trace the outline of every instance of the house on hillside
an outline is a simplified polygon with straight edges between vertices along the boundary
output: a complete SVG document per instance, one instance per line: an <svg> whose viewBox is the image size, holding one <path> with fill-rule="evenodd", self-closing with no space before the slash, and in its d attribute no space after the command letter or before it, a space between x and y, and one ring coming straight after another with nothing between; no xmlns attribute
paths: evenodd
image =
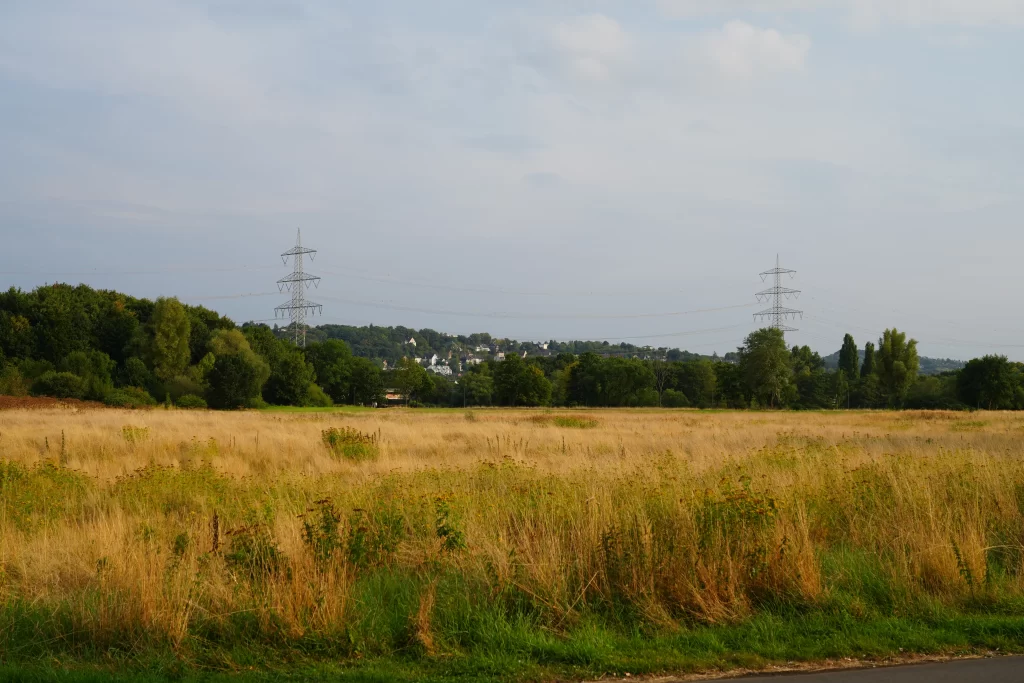
<svg viewBox="0 0 1024 683"><path fill-rule="evenodd" d="M427 368L427 372L433 373L442 376L448 377L452 376L453 372L449 366L445 365L433 365Z"/></svg>
<svg viewBox="0 0 1024 683"><path fill-rule="evenodd" d="M439 359L438 355L435 353L431 355L424 358L424 362L431 366L431 367L436 366Z"/></svg>
<svg viewBox="0 0 1024 683"><path fill-rule="evenodd" d="M414 337L410 337L410 338L406 343L411 346L416 347L417 343Z"/></svg>
<svg viewBox="0 0 1024 683"><path fill-rule="evenodd" d="M495 359L498 361L504 361L505 359L505 353L500 351L498 351L495 355Z"/></svg>

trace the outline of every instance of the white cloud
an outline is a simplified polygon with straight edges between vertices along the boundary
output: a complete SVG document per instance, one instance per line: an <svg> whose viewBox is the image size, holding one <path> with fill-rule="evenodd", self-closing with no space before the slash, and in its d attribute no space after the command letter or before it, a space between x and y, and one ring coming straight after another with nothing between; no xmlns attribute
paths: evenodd
<svg viewBox="0 0 1024 683"><path fill-rule="evenodd" d="M666 16L680 18L729 14L733 16L744 13L778 13L798 11L831 10L845 13L856 27L871 27L887 22L914 26L934 24L977 26L996 24L1024 25L1024 3L1020 0L656 0L658 8Z"/></svg>
<svg viewBox="0 0 1024 683"><path fill-rule="evenodd" d="M729 21L723 28L704 37L699 43L701 56L712 63L723 73L731 77L745 78L760 73L772 73L803 70L811 44L810 38L800 34L783 34L773 29L763 29L741 21Z"/></svg>
<svg viewBox="0 0 1024 683"><path fill-rule="evenodd" d="M595 14L578 17L558 24L552 31L552 39L557 49L564 54L573 73L586 80L602 81L608 78L614 65L622 59L628 51L629 43L627 34L617 22L605 15Z"/></svg>

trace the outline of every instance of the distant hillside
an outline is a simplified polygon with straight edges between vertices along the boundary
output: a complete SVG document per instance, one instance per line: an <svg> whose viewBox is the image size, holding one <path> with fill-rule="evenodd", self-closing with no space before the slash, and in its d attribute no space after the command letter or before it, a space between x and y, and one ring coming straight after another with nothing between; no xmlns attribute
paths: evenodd
<svg viewBox="0 0 1024 683"><path fill-rule="evenodd" d="M965 362L951 359L939 359L924 357L920 357L920 375L938 375L946 372L957 371L961 369L965 366ZM839 351L836 352L823 358L827 369L835 369L838 367ZM864 352L862 348L859 353L862 362L864 357Z"/></svg>
<svg viewBox="0 0 1024 683"><path fill-rule="evenodd" d="M735 353L731 352L722 357L697 354L676 348L641 346L603 341L532 342L492 337L489 333L477 333L469 335L453 335L429 329L418 330L401 326L372 326L361 327L342 325L323 325L310 328L307 333L307 342L317 342L332 339L342 340L350 345L355 355L394 364L404 356L426 358L436 354L439 360L471 356L484 359L502 353L525 353L529 356L556 356L561 353L579 354L593 352L601 355L677 361L697 360L703 358L715 360L734 360ZM290 335L288 328L275 328L275 333L283 339Z"/></svg>

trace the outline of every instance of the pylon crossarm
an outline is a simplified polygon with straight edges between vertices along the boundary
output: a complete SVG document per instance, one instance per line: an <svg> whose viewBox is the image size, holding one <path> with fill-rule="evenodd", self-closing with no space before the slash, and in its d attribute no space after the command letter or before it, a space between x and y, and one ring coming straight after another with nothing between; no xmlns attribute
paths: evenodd
<svg viewBox="0 0 1024 683"><path fill-rule="evenodd" d="M304 255L308 254L313 255L317 253L317 250L304 248L300 247L295 247L287 251L282 254L282 257L286 259L289 257L297 255Z"/></svg>

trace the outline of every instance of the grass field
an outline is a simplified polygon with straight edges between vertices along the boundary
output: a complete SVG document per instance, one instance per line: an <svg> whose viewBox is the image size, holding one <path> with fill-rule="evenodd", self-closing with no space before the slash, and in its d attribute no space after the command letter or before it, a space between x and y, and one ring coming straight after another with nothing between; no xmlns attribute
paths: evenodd
<svg viewBox="0 0 1024 683"><path fill-rule="evenodd" d="M1005 413L705 413L690 411L468 411L254 412L131 411L50 408L0 411L0 679L107 680L113 670L132 680L206 677L251 680L311 677L351 680L580 679L608 674L709 670L841 657L883 658L914 652L1024 651L1024 415Z"/></svg>

